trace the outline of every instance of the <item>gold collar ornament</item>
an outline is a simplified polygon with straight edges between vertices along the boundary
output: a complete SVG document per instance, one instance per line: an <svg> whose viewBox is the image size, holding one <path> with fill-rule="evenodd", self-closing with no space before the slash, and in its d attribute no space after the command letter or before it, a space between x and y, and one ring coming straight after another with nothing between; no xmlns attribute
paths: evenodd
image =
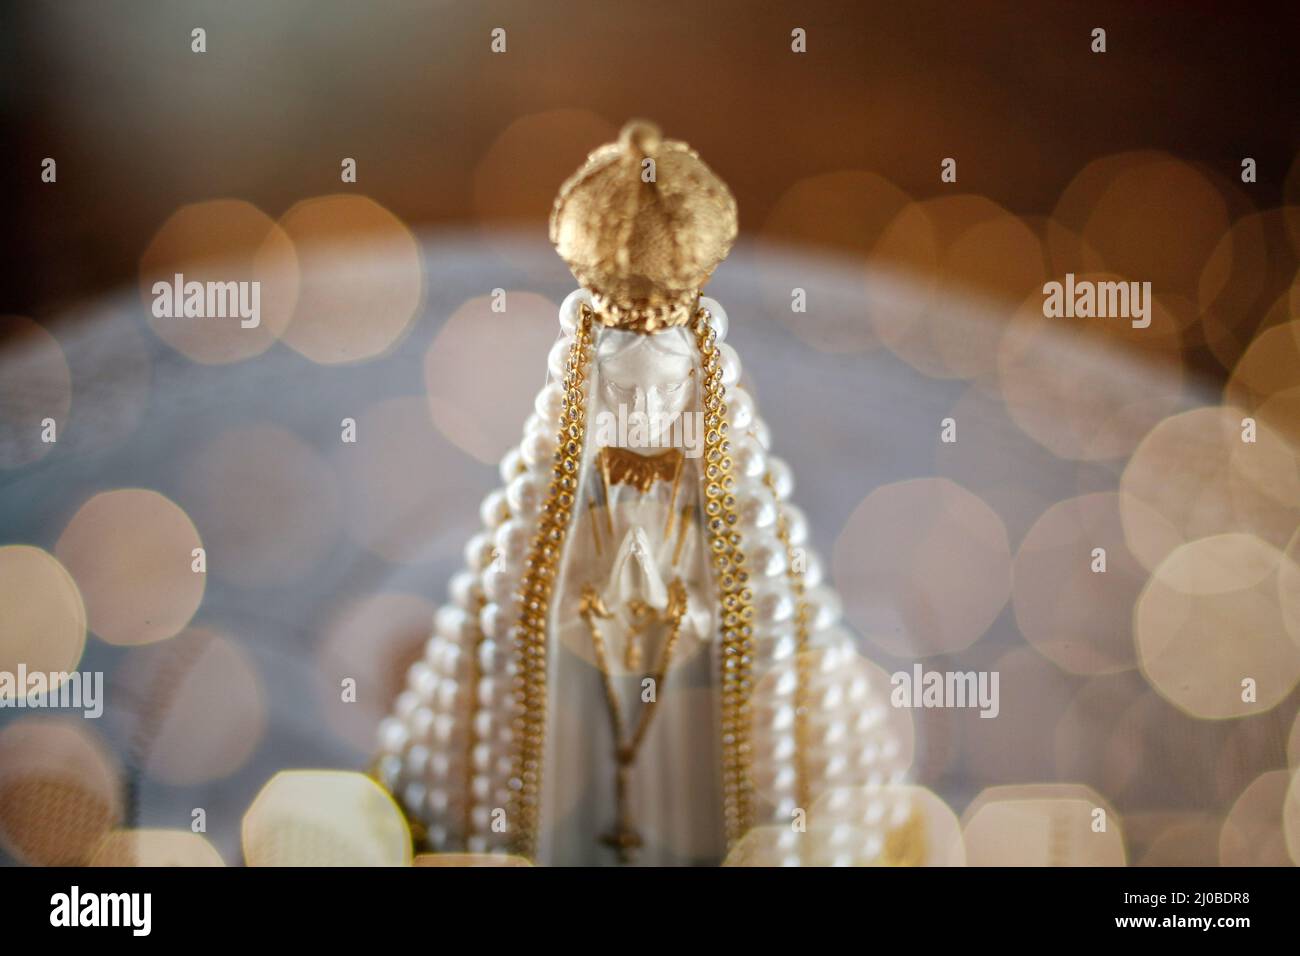
<svg viewBox="0 0 1300 956"><path fill-rule="evenodd" d="M606 446L599 451L600 466L606 489L622 484L630 485L643 494L647 493L660 480L675 484L679 479L685 455L680 448L670 448L652 455L617 446Z"/></svg>
<svg viewBox="0 0 1300 956"><path fill-rule="evenodd" d="M700 290L730 249L737 235L737 207L730 190L684 142L663 139L657 126L636 119L625 126L618 141L598 148L561 188L550 218L550 238L578 281L591 292L594 314L602 325L645 334L690 323L695 316Z"/></svg>

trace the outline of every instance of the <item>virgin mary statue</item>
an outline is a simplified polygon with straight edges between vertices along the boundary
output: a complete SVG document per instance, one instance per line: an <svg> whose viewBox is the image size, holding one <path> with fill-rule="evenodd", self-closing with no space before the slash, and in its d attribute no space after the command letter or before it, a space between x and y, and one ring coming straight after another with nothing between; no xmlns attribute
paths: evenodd
<svg viewBox="0 0 1300 956"><path fill-rule="evenodd" d="M550 236L581 285L560 308L561 337L549 358L550 377L524 427L522 441L500 464L504 487L487 496L482 509L485 529L473 538L425 649L381 729L377 776L403 806L427 852L510 855L548 864L704 864L744 858L747 833L804 860L805 842L842 787L859 794L897 782L910 760L910 745L888 714L888 691L838 624L840 603L807 544L805 515L791 503L792 469L770 452L770 435L745 389L723 306L699 292L736 237L736 204L728 189L686 144L663 139L652 125L634 121L615 142L596 150L560 191L551 217ZM855 797L852 859L888 863L907 815Z"/></svg>

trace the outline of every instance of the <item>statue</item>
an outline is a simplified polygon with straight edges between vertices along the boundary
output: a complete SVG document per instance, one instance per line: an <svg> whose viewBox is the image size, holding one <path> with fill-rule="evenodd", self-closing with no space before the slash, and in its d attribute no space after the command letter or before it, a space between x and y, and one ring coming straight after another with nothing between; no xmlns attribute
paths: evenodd
<svg viewBox="0 0 1300 956"><path fill-rule="evenodd" d="M737 236L736 205L728 189L684 143L666 140L649 123L633 122L615 143L599 148L562 188L551 216L550 236L581 285L560 307L562 338L550 356L551 379L538 396L520 445L501 462L503 487L483 502L484 531L472 539L425 651L383 727L376 769L431 852L506 853L547 864L694 864L722 862L754 828L774 828L780 840L797 840L814 802L837 788L897 783L910 760L910 746L886 717L888 690L853 652L854 640L838 626L839 604L807 542L806 518L790 501L792 470L769 452L770 436L745 390L723 307L699 292ZM855 855L875 862L898 829Z"/></svg>

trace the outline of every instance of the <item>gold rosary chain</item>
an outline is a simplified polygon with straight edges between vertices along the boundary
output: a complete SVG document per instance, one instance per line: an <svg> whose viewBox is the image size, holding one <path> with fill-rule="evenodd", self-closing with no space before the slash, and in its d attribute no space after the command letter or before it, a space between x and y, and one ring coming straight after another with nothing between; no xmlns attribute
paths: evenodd
<svg viewBox="0 0 1300 956"><path fill-rule="evenodd" d="M630 776L644 738L654 718L657 707L643 705L634 731L630 739L609 663L606 643L596 617L611 617L592 586L588 585L581 604L580 615L588 628L603 686L614 739L616 774L615 780L617 811L616 830L605 840L617 849L623 862L631 862L633 849L641 845L641 839L633 826L630 805ZM680 579L674 579L670 587L670 603L663 621L668 624L668 632L661 647L652 681L657 696L666 679L667 670L680 637L681 629L687 606L686 590Z"/></svg>
<svg viewBox="0 0 1300 956"><path fill-rule="evenodd" d="M576 501L585 429L587 368L591 359L592 315L590 308L583 305L568 356L553 475L530 549L520 590L520 614L515 633L515 661L517 671L513 679L516 713L512 725L513 737L512 774L509 782L511 798L507 816L516 832L515 853L531 859L536 856L539 827L547 711L547 628L550 604L562 548Z"/></svg>
<svg viewBox="0 0 1300 956"><path fill-rule="evenodd" d="M627 731L627 724L623 717L608 658L607 646L596 619L595 603L586 600L581 615L588 626L614 732L616 749L621 753L625 751L634 756L650 726L654 712L654 708L643 708L634 731L629 738ZM666 682L667 671L680 636L686 605L685 590L679 578L672 582L673 601L666 619L668 631L660 650L655 670L650 676L657 695Z"/></svg>
<svg viewBox="0 0 1300 956"><path fill-rule="evenodd" d="M726 394L716 333L711 326L707 309L699 310L694 329L702 361L705 426L704 467L704 521L709 533L709 544L718 590L721 635L721 728L724 823L728 846L733 846L754 823L754 801L752 775L751 712L754 606L740 530L727 415Z"/></svg>

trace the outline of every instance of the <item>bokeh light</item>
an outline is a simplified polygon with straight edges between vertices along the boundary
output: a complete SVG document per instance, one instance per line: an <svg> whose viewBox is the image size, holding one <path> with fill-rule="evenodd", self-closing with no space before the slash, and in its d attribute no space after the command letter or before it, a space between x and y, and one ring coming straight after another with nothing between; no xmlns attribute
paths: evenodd
<svg viewBox="0 0 1300 956"><path fill-rule="evenodd" d="M1200 538L1173 551L1156 569L1138 601L1133 621L1143 674L1163 696L1191 715L1206 718L1243 716L1265 711L1287 696L1300 678L1300 645L1288 636L1282 617L1276 580L1283 555L1269 543L1247 534L1233 533Z"/></svg>
<svg viewBox="0 0 1300 956"><path fill-rule="evenodd" d="M182 206L166 219L140 257L139 272L140 292L152 330L165 342L198 363L225 364L256 356L270 347L283 332L293 314L299 291L298 259L293 243L272 218L244 200L218 199ZM227 315L208 314L208 283L221 283L220 298L227 299L227 283L257 283L257 318L243 318L235 309L225 308ZM182 295L191 281L203 284L204 315L188 316L176 308L175 277L181 274ZM252 288L249 284L243 303L251 314ZM161 297L166 304L155 309Z"/></svg>
<svg viewBox="0 0 1300 956"><path fill-rule="evenodd" d="M1171 157L1142 155L1123 158L1120 165L1090 205L1081 226L1081 237L1099 253L1109 270L1148 281L1163 292L1195 292L1202 267L1229 224L1226 203L1209 179L1191 164Z"/></svg>
<svg viewBox="0 0 1300 956"><path fill-rule="evenodd" d="M420 249L408 228L387 209L365 196L337 194L309 199L293 205L278 222L295 246L301 269L301 285L292 320L282 335L283 342L312 361L324 365L355 363L379 357L391 351L407 332L424 297L424 272Z"/></svg>
<svg viewBox="0 0 1300 956"><path fill-rule="evenodd" d="M1204 867L1216 865L1219 857L1219 842L1223 821L1219 815L1207 813L1178 814L1167 819L1145 846L1140 856L1136 856L1135 865L1145 867Z"/></svg>
<svg viewBox="0 0 1300 956"><path fill-rule="evenodd" d="M1138 776L1143 766L1142 737L1125 718L1131 706L1149 689L1139 673L1126 671L1097 676L1089 680L1074 693L1054 729L1055 776L1059 779L1084 783L1112 796L1123 794ZM1131 640L1131 633L1126 628L1125 635Z"/></svg>
<svg viewBox="0 0 1300 956"><path fill-rule="evenodd" d="M1100 795L1078 784L997 786L982 792L966 810L962 817L968 864L974 866L1124 866L1125 850L1119 817Z"/></svg>
<svg viewBox="0 0 1300 956"><path fill-rule="evenodd" d="M976 670L997 674L996 717L981 718L982 709L962 709L958 718L962 734L960 751L964 776L977 783L992 784L1022 780L1043 781L1052 780L1056 762L1054 729L1060 726L1077 683L1066 673L1034 649L1022 645L1003 650L991 645L976 647L961 659L961 671Z"/></svg>
<svg viewBox="0 0 1300 956"><path fill-rule="evenodd" d="M1277 547L1283 547L1300 521L1300 501L1286 502L1277 498L1274 489L1289 487L1296 477L1296 458L1285 439L1266 425L1257 422L1256 442L1244 442L1246 411L1232 406L1204 406L1166 418L1145 437L1126 465L1121 481L1121 512L1129 548L1148 569L1154 569L1175 547L1213 534L1236 532L1255 534Z"/></svg>
<svg viewBox="0 0 1300 956"><path fill-rule="evenodd" d="M1292 771L1291 780L1283 803L1282 812L1283 826L1288 854L1295 865L1300 866L1300 770Z"/></svg>
<svg viewBox="0 0 1300 956"><path fill-rule="evenodd" d="M1224 389L1225 401L1242 407L1248 411L1254 410L1273 397L1288 395L1300 391L1300 320L1270 326L1253 340L1237 362Z"/></svg>
<svg viewBox="0 0 1300 956"><path fill-rule="evenodd" d="M493 311L494 296L477 297L464 303L448 318L424 356L424 378L432 421L449 441L486 464L496 465L507 450L519 442L524 421L532 411L535 396L546 382L545 368L538 358L547 355L560 332L556 319L557 304L535 293L506 290L503 311ZM482 365L466 356L490 356L494 370L490 383L484 380Z"/></svg>
<svg viewBox="0 0 1300 956"><path fill-rule="evenodd" d="M805 832L795 832L789 824L757 826L749 830L727 853L722 866L742 867L854 866L858 856L852 848L866 845L869 837L859 829L845 826L829 827L809 826Z"/></svg>
<svg viewBox="0 0 1300 956"><path fill-rule="evenodd" d="M431 601L411 593L384 592L351 599L330 616L316 653L316 667L320 682L320 708L330 728L362 753L368 753L376 741L376 728L404 687L407 668L419 658L431 630L436 607ZM355 680L355 700L343 699L343 680Z"/></svg>
<svg viewBox="0 0 1300 956"><path fill-rule="evenodd" d="M908 784L887 784L878 786L839 788L825 793L815 803L808 816L818 828L827 827L833 829L829 841L838 851L854 853L856 865L935 866L965 866L966 857L960 821L949 806L936 794L927 788ZM865 836L865 842L856 842Z"/></svg>
<svg viewBox="0 0 1300 956"><path fill-rule="evenodd" d="M1285 769L1262 774L1247 787L1233 804L1221 828L1219 844L1219 863L1224 866L1289 866L1291 862L1287 855L1283 827L1283 812L1291 776Z"/></svg>
<svg viewBox="0 0 1300 956"><path fill-rule="evenodd" d="M1022 542L1015 558L1013 598L1017 623L1025 638L1047 657L1071 673L1094 674L1131 668L1135 661L1129 626L1134 602L1148 575L1127 548L1124 539L1117 494L1099 493L1060 501L1044 512Z"/></svg>
<svg viewBox="0 0 1300 956"><path fill-rule="evenodd" d="M242 843L244 860L247 866L404 866L412 863L412 841L405 819L390 795L364 774L335 771L289 770L276 773L258 794L242 819Z"/></svg>
<svg viewBox="0 0 1300 956"><path fill-rule="evenodd" d="M1000 518L980 499L948 479L925 478L883 485L867 496L852 513L836 543L833 561L835 582L844 601L845 616L858 632L887 652L902 657L920 657L959 650L973 643L986 631L1010 596L1011 555L1006 530Z"/></svg>
<svg viewBox="0 0 1300 956"><path fill-rule="evenodd" d="M480 222L497 223L501 220L520 219L531 227L547 219L559 185L567 179L580 164L588 152L617 138L618 128L588 109L563 108L524 115L506 126L487 149L475 169L473 199L476 214Z"/></svg>
<svg viewBox="0 0 1300 956"><path fill-rule="evenodd" d="M103 837L123 818L123 796L118 766L104 743L78 718L39 717L26 717L0 729L0 845L17 859L32 865L65 866L85 864Z"/></svg>
<svg viewBox="0 0 1300 956"><path fill-rule="evenodd" d="M1041 243L1031 228L991 200L975 195L959 195L910 203L892 219L873 248L870 263L880 274L866 288L868 313L880 340L897 356L924 374L938 378L976 379L993 371L1002 327L1002 314L1041 286L1046 269Z"/></svg>
<svg viewBox="0 0 1300 956"><path fill-rule="evenodd" d="M83 504L65 527L54 552L74 578L85 601L90 629L106 642L122 645L146 644L174 636L191 620L202 599L207 575L193 570L197 559L193 551L203 546L196 528L182 509L159 493L141 489L124 489L97 494Z"/></svg>
<svg viewBox="0 0 1300 956"><path fill-rule="evenodd" d="M270 707L266 688L251 656L233 639L207 628L191 627L163 644L133 649L115 675L113 690L125 694L133 704L132 745L144 770L151 778L172 786L191 786L228 777L241 768L260 744L267 725Z"/></svg>
<svg viewBox="0 0 1300 956"><path fill-rule="evenodd" d="M1171 338L1177 343L1175 323L1157 300L1152 306L1150 328L1134 328L1129 318L1087 319L1048 318L1045 314L1043 294L1028 297L1014 310L997 347L998 387L1013 420L1029 435L1061 459L1095 461L1126 456L1152 427L1178 407L1183 399L1182 369L1176 362L1141 353ZM1076 282L1114 282L1122 279L1111 274L1090 273L1077 276ZM1152 375L1148 366L1156 363L1160 374Z"/></svg>
<svg viewBox="0 0 1300 956"><path fill-rule="evenodd" d="M861 310L861 287L855 284L844 287L817 285L809 286L809 277L822 271L808 268L807 256L843 255L851 268L860 268L884 227L911 199L895 184L871 171L847 170L808 177L795 182L777 199L759 233L760 283L765 302L805 344L828 353L866 352L880 346L872 324ZM796 289L804 290L804 311L794 312ZM887 282L890 277L881 274L878 281Z"/></svg>
<svg viewBox="0 0 1300 956"><path fill-rule="evenodd" d="M523 857L501 854L437 853L439 854L420 854L415 856L412 865L416 867L448 867L452 868L499 867L524 867L533 866L530 861Z"/></svg>
<svg viewBox="0 0 1300 956"><path fill-rule="evenodd" d="M56 675L75 670L82 656L86 638L86 611L75 582L59 561L43 549L22 545L0 546L0 617L4 622L0 635L0 672L16 674L20 664L30 672Z"/></svg>
<svg viewBox="0 0 1300 956"><path fill-rule="evenodd" d="M95 850L87 865L94 867L220 867L226 866L219 852L203 835L186 830L148 829L114 830L106 835Z"/></svg>

